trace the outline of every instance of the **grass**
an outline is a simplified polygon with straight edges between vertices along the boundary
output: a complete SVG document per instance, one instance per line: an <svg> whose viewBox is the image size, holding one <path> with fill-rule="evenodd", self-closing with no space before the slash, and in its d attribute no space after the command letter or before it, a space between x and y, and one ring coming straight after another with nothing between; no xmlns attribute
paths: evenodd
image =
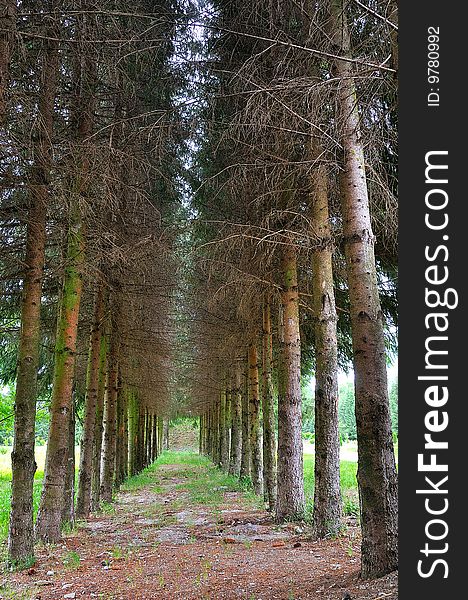
<svg viewBox="0 0 468 600"><path fill-rule="evenodd" d="M342 460L340 463L340 476L343 501L344 514L359 516L359 508L357 492L357 463L355 462ZM314 455L310 454L304 454L304 482L306 501L306 514L311 516L313 507L314 481Z"/></svg>

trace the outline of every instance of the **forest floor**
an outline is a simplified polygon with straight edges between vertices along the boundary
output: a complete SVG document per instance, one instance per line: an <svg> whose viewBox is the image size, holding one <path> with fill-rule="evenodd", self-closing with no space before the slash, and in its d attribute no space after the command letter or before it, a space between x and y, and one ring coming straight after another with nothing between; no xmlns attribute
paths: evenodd
<svg viewBox="0 0 468 600"><path fill-rule="evenodd" d="M232 600L236 599L251 600L397 600L397 574L370 582L359 581L359 529L350 517L343 535L323 541L312 541L306 525L290 524L278 526L265 510L260 499L242 488L237 480L222 473L206 459L196 454L167 452L141 474L128 480L113 504L105 505L102 512L81 523L56 546L37 548L37 563L27 571L5 574L0 580L0 598L15 600L101 599L106 600Z"/></svg>

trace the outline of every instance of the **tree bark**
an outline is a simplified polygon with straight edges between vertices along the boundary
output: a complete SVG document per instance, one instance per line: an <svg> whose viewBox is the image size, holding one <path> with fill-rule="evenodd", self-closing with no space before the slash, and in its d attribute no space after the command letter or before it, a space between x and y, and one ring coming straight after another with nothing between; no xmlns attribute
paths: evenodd
<svg viewBox="0 0 468 600"><path fill-rule="evenodd" d="M241 379L240 365L236 365L234 385L231 395L231 404L232 422L231 441L230 456L229 473L232 475L239 476L240 474L242 447L242 402Z"/></svg>
<svg viewBox="0 0 468 600"><path fill-rule="evenodd" d="M68 432L68 439L67 456L66 471L64 489L64 495L61 519L61 527L67 526L73 528L75 520L75 423L75 403L73 397L72 399Z"/></svg>
<svg viewBox="0 0 468 600"><path fill-rule="evenodd" d="M169 432L170 420L168 416L164 421L164 450L169 450Z"/></svg>
<svg viewBox="0 0 468 600"><path fill-rule="evenodd" d="M98 392L96 402L96 412L93 449L92 470L91 510L94 512L99 510L100 498L101 464L102 443L103 435L104 400L106 392L107 364L108 342L108 336L104 325L100 343L99 376Z"/></svg>
<svg viewBox="0 0 468 600"><path fill-rule="evenodd" d="M262 441L260 433L260 408L259 387L258 356L256 344L254 343L249 346L248 358L249 372L249 395L248 399L249 411L249 426L251 459L251 479L254 491L259 495L263 494L262 455Z"/></svg>
<svg viewBox="0 0 468 600"><path fill-rule="evenodd" d="M263 454L265 493L265 500L268 502L270 511L274 511L276 504L276 448L274 402L273 393L272 371L273 349L272 342L271 319L270 298L266 295L263 308L263 326L262 349L262 400L263 422Z"/></svg>
<svg viewBox="0 0 468 600"><path fill-rule="evenodd" d="M335 303L332 263L332 245L328 206L328 183L325 165L320 165L314 170L313 177L312 219L316 240L312 258L313 277L312 281L315 343L315 474L313 528L316 536L320 538L338 533L342 525L342 504L340 484L340 451L338 421L337 317Z"/></svg>
<svg viewBox="0 0 468 600"><path fill-rule="evenodd" d="M93 450L95 441L97 404L99 389L102 331L104 312L104 291L102 283L98 283L94 304L94 314L90 337L89 352L83 426L83 433L81 443L76 515L80 519L86 519L89 515L91 508L91 493Z"/></svg>
<svg viewBox="0 0 468 600"><path fill-rule="evenodd" d="M157 460L158 456L158 441L157 420L157 415L153 413L153 434L152 432L153 445L152 460L153 462Z"/></svg>
<svg viewBox="0 0 468 600"><path fill-rule="evenodd" d="M61 516L64 498L64 487L68 454L68 436L71 408L79 312L82 289L82 272L84 257L84 238L80 218L73 215L68 234L67 263L60 302L55 352L55 363L50 414L50 422L43 487L36 523L36 537L44 543L57 543L60 537Z"/></svg>
<svg viewBox="0 0 468 600"><path fill-rule="evenodd" d="M105 409L103 447L101 486L100 495L103 501L108 502L112 502L112 496L115 473L116 457L116 437L117 423L116 419L118 387L118 369L119 353L120 347L118 325L119 319L114 316L114 320L112 327L108 365L107 386L107 391L105 401Z"/></svg>
<svg viewBox="0 0 468 600"><path fill-rule="evenodd" d="M299 317L296 250L294 246L286 245L283 251L281 269L283 279L282 284L282 315L283 315L281 348L279 369L278 420L278 461L276 517L277 521L303 519L305 503L304 495L303 462L301 384L300 380L301 356Z"/></svg>
<svg viewBox="0 0 468 600"><path fill-rule="evenodd" d="M219 439L220 448L219 465L223 470L227 471L229 467L229 451L228 438L227 417L227 413L226 409L227 401L226 387L224 386L220 393L219 426L219 431L220 441Z"/></svg>
<svg viewBox="0 0 468 600"><path fill-rule="evenodd" d="M30 204L26 236L25 270L23 284L19 345L15 399L14 442L11 456L12 474L11 507L8 540L8 559L13 564L31 559L34 554L33 503L33 485L36 466L34 453L37 382L37 374L39 363L40 317L42 282L43 278L46 234L46 220L49 176L51 165L51 141L53 137L54 104L57 84L58 64L58 50L56 45L49 42L44 55L43 73L38 105L39 125L34 162L30 175L28 189ZM0 57L5 38L0 33ZM16 2L7 2L6 6L13 5L16 10ZM0 77L4 83L6 75L4 70ZM4 54L0 61L6 58Z"/></svg>
<svg viewBox="0 0 468 600"><path fill-rule="evenodd" d="M350 301L355 381L355 405L358 445L358 482L360 498L362 538L361 573L362 578L377 578L396 569L398 558L398 539L397 522L398 518L397 479L389 409L382 312L379 299L367 183L353 68L349 62L336 59L336 73L340 80L338 95L344 154L344 168L341 200L344 240ZM343 56L351 56L350 40L345 9L342 0L330 0L334 43Z"/></svg>
<svg viewBox="0 0 468 600"><path fill-rule="evenodd" d="M242 408L242 439L241 458L240 477L250 478L250 462L251 464L250 455L250 437L249 414L248 391L248 369L247 372L247 376L244 381L241 382L241 392L242 396L241 400Z"/></svg>

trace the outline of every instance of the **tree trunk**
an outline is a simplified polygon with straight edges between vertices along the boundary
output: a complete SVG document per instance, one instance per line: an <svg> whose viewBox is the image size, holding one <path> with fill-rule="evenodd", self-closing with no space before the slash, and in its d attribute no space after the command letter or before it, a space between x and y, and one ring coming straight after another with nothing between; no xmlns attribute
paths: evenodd
<svg viewBox="0 0 468 600"><path fill-rule="evenodd" d="M104 400L106 392L107 362L108 342L108 336L104 327L100 343L100 350L99 377L98 392L96 402L96 412L93 451L92 464L92 480L91 503L91 510L94 512L99 510L100 496L101 464L102 443L103 435Z"/></svg>
<svg viewBox="0 0 468 600"><path fill-rule="evenodd" d="M158 420L158 441L159 453L160 455L163 451L163 417L159 415Z"/></svg>
<svg viewBox="0 0 468 600"><path fill-rule="evenodd" d="M99 389L102 329L104 312L104 291L102 283L98 283L95 297L93 322L90 336L88 364L83 426L83 433L81 443L76 515L80 519L86 519L89 515L91 508L91 493L93 450L95 441L97 404Z"/></svg>
<svg viewBox="0 0 468 600"><path fill-rule="evenodd" d="M316 367L315 372L315 476L313 526L315 535L320 538L338 532L342 525L342 503L340 485L340 451L338 421L337 334L337 319L333 281L332 258L332 242L329 222L327 173L324 165L320 165L314 170L313 177L312 222L316 239L312 257L313 287L313 299Z"/></svg>
<svg viewBox="0 0 468 600"><path fill-rule="evenodd" d="M240 366L236 365L235 378L235 383L234 388L231 393L231 404L232 422L231 441L230 458L229 473L232 475L239 476L240 474L242 447L242 402L241 379L241 375Z"/></svg>
<svg viewBox="0 0 468 600"><path fill-rule="evenodd" d="M84 256L84 239L80 219L73 215L68 234L67 264L65 271L59 311L55 351L55 363L50 414L50 422L43 487L36 524L36 534L38 539L45 543L56 543L60 538L61 515L64 497L64 486L68 456L68 437L73 385L79 311L82 289L82 272Z"/></svg>
<svg viewBox="0 0 468 600"><path fill-rule="evenodd" d="M344 240L350 300L355 380L355 404L358 446L358 480L360 499L362 536L361 571L362 578L373 578L382 576L397 568L398 546L397 517L398 513L397 480L390 421L383 327L383 318L378 291L374 249L374 237L372 232L364 156L360 133L359 117L352 63L336 59L336 71L340 81L338 96L340 111L344 157L343 189L341 198ZM350 41L345 10L342 0L331 0L334 41L342 56L350 56Z"/></svg>
<svg viewBox="0 0 468 600"><path fill-rule="evenodd" d="M220 447L219 466L225 471L227 471L229 466L229 449L227 433L228 433L227 424L227 417L226 404L227 406L226 390L225 385L220 394L220 402L219 417L220 421L219 423Z"/></svg>
<svg viewBox="0 0 468 600"><path fill-rule="evenodd" d="M75 520L75 433L75 403L73 399L72 400L69 423L66 472L64 490L64 495L61 519L61 527L67 526L73 528Z"/></svg>
<svg viewBox="0 0 468 600"><path fill-rule="evenodd" d="M169 450L169 434L170 420L168 416L164 421L164 450Z"/></svg>
<svg viewBox="0 0 468 600"><path fill-rule="evenodd" d="M300 369L301 353L300 341L296 251L294 246L288 245L284 247L281 266L283 279L282 286L282 325L283 337L281 344L279 371L278 418L278 460L276 517L278 521L299 519L303 519L305 507L303 469L302 417Z"/></svg>
<svg viewBox="0 0 468 600"><path fill-rule="evenodd" d="M112 494L114 481L116 460L116 434L117 424L116 419L118 387L118 365L120 344L119 339L120 334L117 327L118 319L114 318L111 336L108 366L107 386L107 391L105 401L105 409L102 468L101 485L100 495L103 501L108 502L112 502Z"/></svg>
<svg viewBox="0 0 468 600"><path fill-rule="evenodd" d="M250 344L248 355L249 375L249 394L248 398L249 412L249 427L250 439L251 461L251 477L253 488L256 494L263 495L262 458L262 441L260 433L260 409L259 386L258 357L256 344Z"/></svg>
<svg viewBox="0 0 468 600"><path fill-rule="evenodd" d="M3 126L7 110L8 103L7 98L7 94L9 79L10 61L14 45L16 26L16 22L17 4L16 0L0 0L0 127Z"/></svg>
<svg viewBox="0 0 468 600"><path fill-rule="evenodd" d="M244 381L241 382L241 389L242 396L241 400L242 408L242 439L241 458L240 477L245 477L250 478L250 437L249 414L248 391L248 370L247 372L247 376Z"/></svg>
<svg viewBox="0 0 468 600"><path fill-rule="evenodd" d="M49 42L44 56L43 73L38 105L39 123L35 160L31 171L28 188L30 203L26 236L25 270L23 286L15 400L14 440L11 457L12 469L11 507L8 540L8 559L13 564L29 560L34 554L33 501L33 485L36 466L34 453L37 382L37 374L39 363L40 317L41 295L44 266L46 220L49 174L52 160L50 144L53 136L53 120L58 68L58 51L56 45ZM2 49L6 35L0 33L0 61L6 58ZM0 15L4 15L10 3L16 11L16 2L7 2L5 7L0 4ZM0 66L0 88L5 81L6 73ZM0 17L0 27L5 18ZM0 106L2 101L0 89Z"/></svg>
<svg viewBox="0 0 468 600"><path fill-rule="evenodd" d="M120 488L120 486L124 481L126 476L125 472L125 468L128 457L128 450L127 452L128 441L126 433L126 428L125 417L127 409L126 394L126 389L122 383L120 375L118 381L117 406L116 414L117 422L116 451L116 460L114 488L117 492Z"/></svg>
<svg viewBox="0 0 468 600"><path fill-rule="evenodd" d="M272 373L273 348L272 343L270 298L267 296L264 303L263 312L262 363L262 376L263 380L262 391L263 433L263 455L265 494L265 500L268 502L270 511L274 511L276 504L276 453L275 422Z"/></svg>
<svg viewBox="0 0 468 600"><path fill-rule="evenodd" d="M157 460L158 456L158 445L157 416L155 413L153 416L153 431L152 435L153 443L152 460L153 462Z"/></svg>

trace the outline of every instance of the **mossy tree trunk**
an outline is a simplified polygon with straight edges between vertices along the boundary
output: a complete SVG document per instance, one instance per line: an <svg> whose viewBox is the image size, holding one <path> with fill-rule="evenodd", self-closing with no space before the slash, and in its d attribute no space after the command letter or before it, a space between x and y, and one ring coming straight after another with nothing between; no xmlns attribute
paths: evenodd
<svg viewBox="0 0 468 600"><path fill-rule="evenodd" d="M55 350L55 363L50 414L50 422L43 487L36 523L36 537L44 543L54 543L60 539L61 518L64 498L64 488L68 458L68 437L72 398L79 311L82 289L82 270L84 258L84 236L80 219L76 213L76 206L72 214L68 234L68 244L66 256L66 265L60 302Z"/></svg>
<svg viewBox="0 0 468 600"><path fill-rule="evenodd" d="M36 468L34 452L37 385L37 374L39 363L40 321L41 296L44 265L49 174L51 166L51 141L53 137L54 106L58 69L58 50L55 43L47 42L44 54L41 86L38 104L38 129L35 147L36 153L29 180L28 193L30 202L26 235L26 250L24 260L26 267L23 278L21 317L15 398L14 439L11 457L12 469L11 506L8 539L8 559L13 564L31 559L34 553L33 502L33 485ZM5 21L14 19L12 9L16 10L16 2L2 2L0 6L0 25L8 26ZM8 59L6 52L10 34L2 32L0 36L0 62ZM0 65L0 114L4 96L1 88L6 84L7 71Z"/></svg>
<svg viewBox="0 0 468 600"><path fill-rule="evenodd" d="M249 377L249 394L248 398L249 414L249 429L251 460L251 477L253 488L256 494L263 495L262 450L262 444L260 418L259 376L258 359L257 345L253 342L249 347L248 355Z"/></svg>
<svg viewBox="0 0 468 600"><path fill-rule="evenodd" d="M338 421L338 402L337 319L333 280L332 257L332 244L329 220L328 199L328 177L325 165L321 164L314 170L313 178L312 219L316 247L312 253L313 289L313 300L316 368L315 373L315 476L313 526L315 535L320 538L338 533L342 525L342 503L340 485L340 451Z"/></svg>
<svg viewBox="0 0 468 600"><path fill-rule="evenodd" d="M396 569L398 562L398 513L397 478L391 430L382 311L379 298L367 182L353 67L352 62L336 59L335 64L339 80L338 99L344 157L341 202L344 242L350 302L355 381L355 405L358 445L358 482L360 501L362 537L361 560L361 577L366 578L380 577ZM332 27L332 39L340 56L351 57L351 50L345 3L341 0L330 0Z"/></svg>
<svg viewBox="0 0 468 600"><path fill-rule="evenodd" d="M302 419L301 383L301 352L299 322L299 298L298 293L296 248L290 244L283 247L281 264L282 284L282 329L281 350L279 360L278 403L278 456L276 517L278 521L298 519L303 519L305 506L304 491L303 464Z"/></svg>
<svg viewBox="0 0 468 600"><path fill-rule="evenodd" d="M272 375L273 345L271 323L271 316L270 297L266 295L263 307L263 325L262 348L262 401L263 423L263 462L265 494L265 499L268 503L270 511L274 511L276 504L276 448L274 404Z"/></svg>

